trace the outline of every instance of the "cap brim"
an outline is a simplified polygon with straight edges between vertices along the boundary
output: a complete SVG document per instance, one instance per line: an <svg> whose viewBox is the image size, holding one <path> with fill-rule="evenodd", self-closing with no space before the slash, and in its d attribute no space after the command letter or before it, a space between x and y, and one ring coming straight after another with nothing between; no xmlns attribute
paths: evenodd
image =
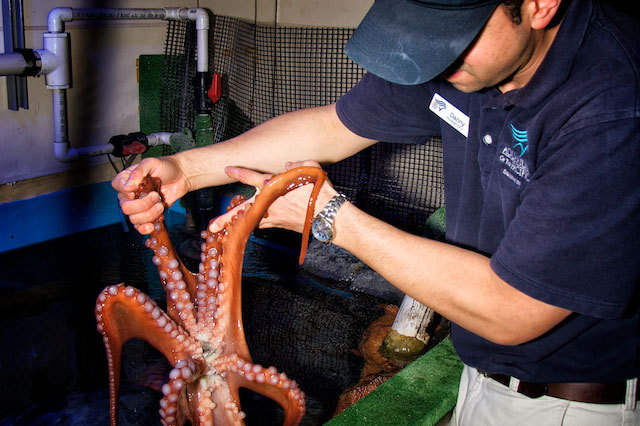
<svg viewBox="0 0 640 426"><path fill-rule="evenodd" d="M424 83L439 75L457 59L477 36L497 6L498 2L480 5L476 7L456 10L431 8L409 1L387 0L376 0L371 8L345 47L345 53L355 62L371 73L391 82L408 85Z"/></svg>

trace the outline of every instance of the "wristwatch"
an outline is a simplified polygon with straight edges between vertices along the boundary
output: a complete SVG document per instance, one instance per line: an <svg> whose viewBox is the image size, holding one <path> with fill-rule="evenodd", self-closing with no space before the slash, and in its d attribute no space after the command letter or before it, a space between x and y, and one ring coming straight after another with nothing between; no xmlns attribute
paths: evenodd
<svg viewBox="0 0 640 426"><path fill-rule="evenodd" d="M333 223L338 210L347 199L347 198L344 194L338 193L327 202L327 203L314 219L312 223L312 233L314 237L322 243L329 244L333 241L335 234Z"/></svg>

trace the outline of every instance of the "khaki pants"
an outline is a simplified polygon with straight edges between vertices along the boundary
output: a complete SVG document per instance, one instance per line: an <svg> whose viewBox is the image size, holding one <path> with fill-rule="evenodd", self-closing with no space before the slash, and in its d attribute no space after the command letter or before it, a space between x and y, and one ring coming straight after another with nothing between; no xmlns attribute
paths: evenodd
<svg viewBox="0 0 640 426"><path fill-rule="evenodd" d="M462 373L457 404L454 410L449 426L548 426L640 426L640 408L637 403L621 404L593 404L576 402L545 396L533 399L512 390L508 387L482 375L474 368L465 366ZM635 395L628 395L628 400L635 400ZM630 386L631 390L635 394L635 386Z"/></svg>

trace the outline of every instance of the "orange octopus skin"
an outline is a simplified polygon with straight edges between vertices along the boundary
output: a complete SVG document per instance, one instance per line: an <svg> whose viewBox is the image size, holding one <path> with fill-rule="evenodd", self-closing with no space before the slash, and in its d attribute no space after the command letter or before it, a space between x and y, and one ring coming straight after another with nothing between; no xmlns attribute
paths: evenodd
<svg viewBox="0 0 640 426"><path fill-rule="evenodd" d="M193 426L214 426L243 425L245 416L240 407L238 389L244 387L271 398L281 405L285 414L284 426L298 425L305 413L305 396L296 383L272 367L266 368L253 363L245 340L241 310L241 276L244 251L249 237L271 204L280 196L303 185L313 183L314 187L310 198L303 232L300 262L304 259L316 199L326 176L322 169L314 167L300 167L275 176L268 180L252 205L248 204L218 233L203 231L201 262L197 274L190 272L180 260L171 242L162 217L156 220L154 230L145 242L154 252L153 262L158 268L162 283L167 293L167 312L162 311L147 295L135 288L122 284L106 287L97 298L95 310L98 331L103 335L108 360L111 426L117 425L118 396L122 345L131 338L141 338L160 351L173 366L168 381L162 388L163 396L160 402L160 417L163 425L182 426L188 420ZM159 189L159 183L148 178L140 185L137 196Z"/></svg>

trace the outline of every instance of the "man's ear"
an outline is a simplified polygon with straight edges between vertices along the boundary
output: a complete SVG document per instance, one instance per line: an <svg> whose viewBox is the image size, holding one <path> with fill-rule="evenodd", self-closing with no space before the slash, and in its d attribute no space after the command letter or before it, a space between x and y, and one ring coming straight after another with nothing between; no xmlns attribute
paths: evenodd
<svg viewBox="0 0 640 426"><path fill-rule="evenodd" d="M560 7L562 0L525 0L522 10L522 13L527 15L529 21L532 29L538 30L546 28L552 21L557 12Z"/></svg>

